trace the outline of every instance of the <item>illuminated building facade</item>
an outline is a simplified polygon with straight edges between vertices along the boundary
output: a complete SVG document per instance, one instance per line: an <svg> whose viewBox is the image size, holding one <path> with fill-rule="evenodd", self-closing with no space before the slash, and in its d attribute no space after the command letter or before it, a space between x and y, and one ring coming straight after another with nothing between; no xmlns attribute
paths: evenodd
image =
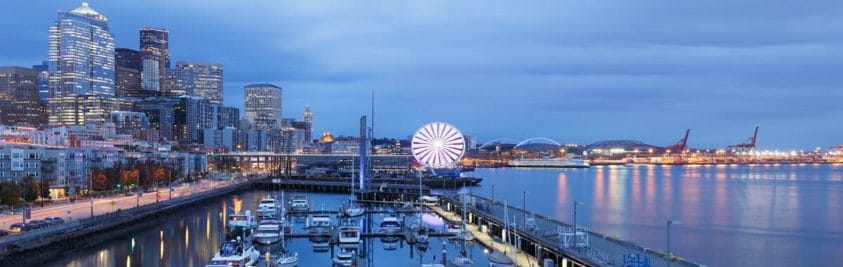
<svg viewBox="0 0 843 267"><path fill-rule="evenodd" d="M148 91L160 92L166 87L167 71L170 66L170 58L168 46L169 40L169 33L166 29L148 28L142 28L140 31L140 52L142 53L143 63L142 74L143 88Z"/></svg>
<svg viewBox="0 0 843 267"><path fill-rule="evenodd" d="M176 67L168 71L167 91L167 95L172 96L179 96L186 95L204 98L214 104L222 104L223 100L223 68L221 64L205 63L198 63L185 61L181 61L177 63Z"/></svg>
<svg viewBox="0 0 843 267"><path fill-rule="evenodd" d="M282 121L281 113L282 111L282 88L278 86L266 83L246 85L244 89L245 116L253 120L256 129L280 129Z"/></svg>
<svg viewBox="0 0 843 267"><path fill-rule="evenodd" d="M33 69L18 67L0 67L0 124L30 126L39 126L46 122L39 96L39 89L38 85L39 77L39 72Z"/></svg>
<svg viewBox="0 0 843 267"><path fill-rule="evenodd" d="M112 108L107 105L108 99L115 97L115 59L114 38L109 31L107 18L89 7L87 3L69 12L58 12L58 18L54 25L50 27L49 36L49 51L48 55L50 87L49 108L49 122L53 124L66 124L73 125L105 121ZM82 105L89 102L95 102L101 104L93 107Z"/></svg>

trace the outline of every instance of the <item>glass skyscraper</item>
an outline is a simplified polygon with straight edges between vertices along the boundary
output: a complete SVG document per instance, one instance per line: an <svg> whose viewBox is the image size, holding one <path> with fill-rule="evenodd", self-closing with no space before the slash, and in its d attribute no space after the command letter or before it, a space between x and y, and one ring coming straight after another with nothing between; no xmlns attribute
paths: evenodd
<svg viewBox="0 0 843 267"><path fill-rule="evenodd" d="M115 57L114 38L109 31L107 18L84 3L81 6L69 12L58 12L58 18L54 25L50 27L49 36L49 71L50 75L49 122L53 124L83 124L91 122L105 122L112 107L115 94ZM84 106L84 104L94 104L94 106Z"/></svg>
<svg viewBox="0 0 843 267"><path fill-rule="evenodd" d="M222 104L223 100L223 68L221 64L205 63L200 63L185 61L179 61L175 68L171 69L168 74L168 87L167 94L171 96L179 96L186 95L204 98L213 104Z"/></svg>
<svg viewBox="0 0 843 267"><path fill-rule="evenodd" d="M169 33L166 29L148 28L142 28L140 31L140 51L142 54L142 86L144 90L159 92L165 88L167 75L167 70L170 66L170 58L168 48L168 39Z"/></svg>

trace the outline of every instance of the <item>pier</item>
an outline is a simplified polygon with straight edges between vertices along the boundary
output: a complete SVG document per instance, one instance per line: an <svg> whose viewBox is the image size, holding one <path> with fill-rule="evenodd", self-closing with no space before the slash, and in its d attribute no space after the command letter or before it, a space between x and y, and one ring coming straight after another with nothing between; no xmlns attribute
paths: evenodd
<svg viewBox="0 0 843 267"><path fill-rule="evenodd" d="M580 226L576 227L556 220L514 207L510 205L507 212L510 218L509 239L518 252L510 253L510 257L520 266L534 266L546 259L551 259L556 266L651 266L655 267L668 266L705 266L673 256L669 258L664 252L644 247L636 244L597 233ZM500 250L504 249L507 236L504 230L504 204L475 195L450 195L442 198L441 206L429 205L434 212L451 221L461 221L463 201L467 202L465 211L467 228L484 245ZM525 227L521 222L532 221L533 225ZM514 216L515 222L511 221Z"/></svg>

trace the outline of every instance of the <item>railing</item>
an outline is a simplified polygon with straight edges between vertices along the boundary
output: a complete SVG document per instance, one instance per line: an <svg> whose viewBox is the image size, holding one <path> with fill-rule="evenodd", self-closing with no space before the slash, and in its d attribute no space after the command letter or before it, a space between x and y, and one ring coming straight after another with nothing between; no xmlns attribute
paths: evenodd
<svg viewBox="0 0 843 267"><path fill-rule="evenodd" d="M181 206L181 205L216 195L223 195L238 189L245 184L253 181L251 180L241 180L239 181L233 181L222 187L215 187L213 191L209 185L207 190L196 192L153 203L146 204L129 209L97 215L90 217L73 220L62 224L55 224L15 234L11 234L7 236L0 238L0 246L5 248L3 252L10 252L15 249L17 245L23 245L29 242L36 241L41 241L45 238L50 237L64 236L73 234L86 233L83 231L96 231L102 228L107 228L117 224L131 221L136 219L143 215L147 215L156 212L161 211L168 208Z"/></svg>

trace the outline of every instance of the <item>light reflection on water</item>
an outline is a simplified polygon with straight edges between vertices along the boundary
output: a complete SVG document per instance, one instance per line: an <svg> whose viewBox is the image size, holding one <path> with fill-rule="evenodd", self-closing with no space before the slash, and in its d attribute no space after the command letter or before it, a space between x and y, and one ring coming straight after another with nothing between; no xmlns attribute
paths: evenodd
<svg viewBox="0 0 843 267"><path fill-rule="evenodd" d="M264 191L255 191L208 201L205 205L191 207L162 220L156 227L140 229L135 233L114 238L110 241L91 248L78 251L64 258L56 259L44 266L205 266L216 252L224 237L224 224L222 219L230 207L239 206L243 209L255 209L258 202L268 193ZM389 245L376 238L371 240L371 250L374 254L374 266L418 266L419 262L430 263L441 261L442 239L432 239L429 249L423 253L400 241L395 250L385 250ZM300 253L300 266L330 266L331 252L318 253L313 252L311 242L306 239L288 240L289 250ZM316 207L334 210L348 195L309 194L308 198L312 200ZM488 264L482 246L475 245L468 248L468 252L480 267ZM422 220L430 227L443 228L444 222L438 216L423 215ZM448 243L447 248L450 259L459 252L458 245ZM274 253L280 248L276 245L269 248L259 248L264 251L272 248ZM291 221L304 223L303 219L292 218ZM375 228L380 217L374 216ZM299 224L295 231L302 231ZM133 250L131 243L134 238L135 244ZM411 221L411 217L407 217L407 222ZM287 194L288 198L293 194Z"/></svg>
<svg viewBox="0 0 843 267"><path fill-rule="evenodd" d="M574 200L584 202L577 210L577 221L595 231L633 241L653 249L665 250L665 220L678 218L683 223L671 227L672 249L679 256L712 266L777 266L786 265L817 266L841 262L838 255L843 252L843 165L755 165L749 166L720 164L712 166L660 166L646 165L624 166L598 166L588 169L479 169L470 175L484 178L481 188L475 188L473 192L489 197L491 184L496 186L495 198L517 206L522 206L522 191L528 191L528 208L540 214L546 214L571 223ZM554 206L539 204L554 202Z"/></svg>

